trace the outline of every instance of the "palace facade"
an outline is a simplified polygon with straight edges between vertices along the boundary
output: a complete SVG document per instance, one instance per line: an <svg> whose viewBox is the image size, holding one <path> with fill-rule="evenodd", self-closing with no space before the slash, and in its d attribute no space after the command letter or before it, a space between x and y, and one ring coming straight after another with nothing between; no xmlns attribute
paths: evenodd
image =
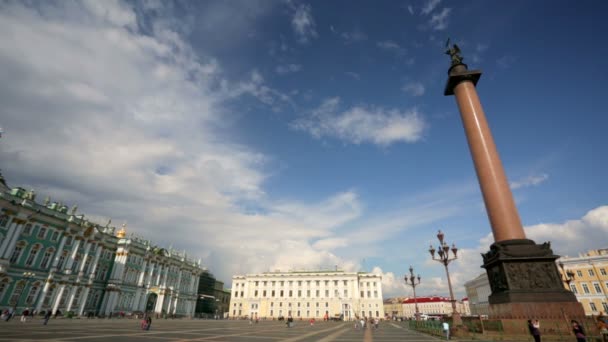
<svg viewBox="0 0 608 342"><path fill-rule="evenodd" d="M357 317L373 317L384 318L382 295L381 275L361 272L327 271L319 271L307 271L269 272L257 274L235 275L232 279L232 289L229 312L232 317L253 317L273 319L281 317L292 317L296 319L332 319L352 320Z"/></svg>
<svg viewBox="0 0 608 342"><path fill-rule="evenodd" d="M195 310L199 276L203 271L199 262L187 258L185 252L180 253L155 246L146 240L131 236L127 238L125 227L118 231L108 223L104 226L91 222L78 212L75 205L68 213L68 207L62 203L52 202L48 198L42 203L36 202L36 193L18 187L10 189L0 174L0 308L14 308L17 313L28 307L39 312L50 310L54 313L81 315L91 314L104 316L121 312L150 312L183 316L192 316Z"/></svg>

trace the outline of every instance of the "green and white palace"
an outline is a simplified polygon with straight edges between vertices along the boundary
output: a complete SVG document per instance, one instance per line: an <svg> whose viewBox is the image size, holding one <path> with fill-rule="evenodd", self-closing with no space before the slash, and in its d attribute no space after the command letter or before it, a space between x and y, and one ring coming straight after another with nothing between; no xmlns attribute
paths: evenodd
<svg viewBox="0 0 608 342"><path fill-rule="evenodd" d="M199 278L203 270L199 262L188 259L185 252L180 253L153 245L147 240L126 235L125 226L115 233L115 226L97 224L78 214L75 205L70 211L65 204L51 202L48 198L42 203L36 202L36 193L18 187L10 189L0 174L0 310L13 308L17 314L27 308L39 313L49 311L78 316L89 315L105 316L121 313L152 313L174 315L183 317L194 316Z"/></svg>

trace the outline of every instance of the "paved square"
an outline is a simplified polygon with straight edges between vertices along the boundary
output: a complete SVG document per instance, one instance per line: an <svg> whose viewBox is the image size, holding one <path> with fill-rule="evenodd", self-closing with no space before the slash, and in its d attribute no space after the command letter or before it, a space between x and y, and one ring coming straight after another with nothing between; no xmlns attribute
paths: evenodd
<svg viewBox="0 0 608 342"><path fill-rule="evenodd" d="M63 319L51 320L46 327L39 318L22 324L17 317L9 322L0 321L0 341L61 341L82 342L163 341L233 341L237 342L244 341L318 342L341 341L387 342L406 341L439 341L440 339L409 330L405 324L400 322L386 322L381 324L378 330L356 330L353 323L343 322L318 322L311 326L305 322L297 322L293 328L287 328L283 322L273 321L262 321L258 324L251 324L247 321L215 320L154 320L150 331L140 331L140 320L122 319L113 319L71 320Z"/></svg>

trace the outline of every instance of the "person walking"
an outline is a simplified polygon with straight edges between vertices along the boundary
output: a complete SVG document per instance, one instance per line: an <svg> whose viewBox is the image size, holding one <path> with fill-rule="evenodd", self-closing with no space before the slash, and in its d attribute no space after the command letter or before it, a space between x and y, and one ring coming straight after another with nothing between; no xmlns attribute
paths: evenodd
<svg viewBox="0 0 608 342"><path fill-rule="evenodd" d="M586 342L586 336L584 330L580 324L575 320L571 320L572 328L573 333L574 333L577 340L577 342Z"/></svg>
<svg viewBox="0 0 608 342"><path fill-rule="evenodd" d="M52 311L51 310L47 310L44 316L43 323L43 325L47 325L52 315Z"/></svg>
<svg viewBox="0 0 608 342"><path fill-rule="evenodd" d="M23 323L27 322L27 318L29 314L29 309L27 308L22 311L21 322Z"/></svg>
<svg viewBox="0 0 608 342"><path fill-rule="evenodd" d="M442 324L442 328L444 333L446 337L446 340L449 340L450 338L450 330L449 323L446 321L445 320Z"/></svg>
<svg viewBox="0 0 608 342"><path fill-rule="evenodd" d="M541 340L540 330L539 328L540 326L538 320L533 320L535 321L529 320L528 321L528 328L530 333L533 337L535 341L536 342L540 342Z"/></svg>

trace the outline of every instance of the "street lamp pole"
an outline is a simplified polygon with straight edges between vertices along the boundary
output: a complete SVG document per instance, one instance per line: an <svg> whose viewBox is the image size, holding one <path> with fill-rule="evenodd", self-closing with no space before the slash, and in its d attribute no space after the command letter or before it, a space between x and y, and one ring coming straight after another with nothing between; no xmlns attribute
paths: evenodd
<svg viewBox="0 0 608 342"><path fill-rule="evenodd" d="M443 264L445 268L448 284L451 299L452 307L452 313L453 325L461 325L462 321L460 315L457 310L456 305L456 301L454 297L451 281L448 268L448 264L453 260L457 259L457 252L458 250L453 243L451 248L444 240L444 235L439 229L437 236L439 243L437 250L431 245L429 251L431 255L433 260L437 261ZM451 259L449 253L451 249L453 256ZM437 251L438 257L434 256Z"/></svg>
<svg viewBox="0 0 608 342"><path fill-rule="evenodd" d="M406 274L404 278L406 285L410 285L413 289L415 308L415 319L419 321L419 315L420 315L417 303L416 290L415 291L416 286L420 284L420 282L421 278L419 274L417 277L414 275L414 271L412 266L409 267L410 274L409 276Z"/></svg>

